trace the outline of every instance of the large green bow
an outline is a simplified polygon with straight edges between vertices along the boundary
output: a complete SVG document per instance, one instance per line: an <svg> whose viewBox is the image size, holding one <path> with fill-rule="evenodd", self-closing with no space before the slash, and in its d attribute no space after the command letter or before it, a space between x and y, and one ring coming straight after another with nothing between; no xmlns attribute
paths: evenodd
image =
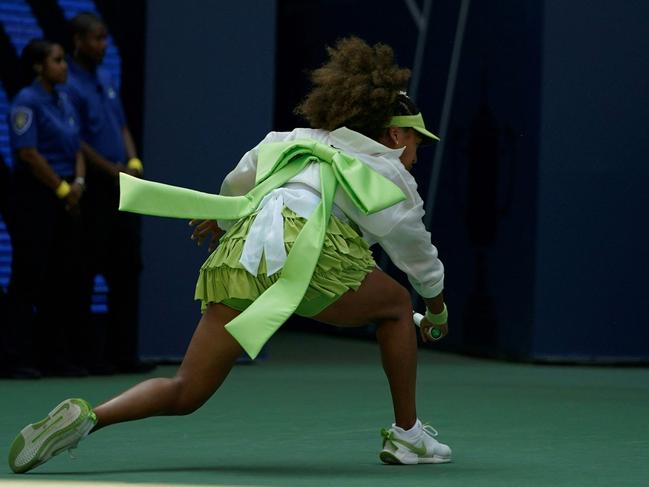
<svg viewBox="0 0 649 487"><path fill-rule="evenodd" d="M255 188L243 196L229 197L210 194L139 179L120 173L120 210L149 215L190 219L235 220L246 217L255 211L264 196L289 181L311 163L320 163L321 189L321 202L310 217L295 241L281 271L279 279L238 316L225 327L253 359L273 334L293 313L300 303L308 287L321 252L334 198L339 184L363 214L370 214L387 208L405 199L403 192L393 183L358 160L334 148L309 139L263 144L259 150Z"/></svg>

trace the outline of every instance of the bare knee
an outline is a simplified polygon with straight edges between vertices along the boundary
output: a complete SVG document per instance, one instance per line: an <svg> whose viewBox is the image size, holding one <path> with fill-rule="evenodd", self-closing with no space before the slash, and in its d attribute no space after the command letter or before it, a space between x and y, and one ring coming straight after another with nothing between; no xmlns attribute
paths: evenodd
<svg viewBox="0 0 649 487"><path fill-rule="evenodd" d="M207 394L189 380L181 376L177 376L171 380L173 389L174 399L172 404L172 408L169 414L174 415L188 415L199 409L209 398L212 394Z"/></svg>
<svg viewBox="0 0 649 487"><path fill-rule="evenodd" d="M412 307L410 294L406 288L400 285L394 285L389 291L379 298L379 302L377 306L375 320L377 322L392 322L411 321Z"/></svg>

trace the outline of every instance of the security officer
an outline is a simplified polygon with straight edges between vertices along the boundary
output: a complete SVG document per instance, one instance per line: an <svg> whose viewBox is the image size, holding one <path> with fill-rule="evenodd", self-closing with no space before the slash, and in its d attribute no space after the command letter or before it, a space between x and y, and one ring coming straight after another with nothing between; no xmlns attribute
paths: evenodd
<svg viewBox="0 0 649 487"><path fill-rule="evenodd" d="M81 251L81 231L80 204L85 182L85 163L80 147L79 119L66 95L60 91L60 85L66 81L67 66L61 46L45 40L32 40L22 52L22 63L34 81L19 92L13 101L9 115L10 142L15 162L12 169L9 200L10 214L7 221L13 248L12 274L8 290L10 308L8 329L4 330L14 376L38 376L33 367L38 367L45 375L80 376L87 374L78 364L78 350L85 348L78 341L82 334L85 313L82 282L86 271Z"/></svg>
<svg viewBox="0 0 649 487"><path fill-rule="evenodd" d="M139 278L141 270L139 219L134 215L118 212L119 191L117 178L122 171L140 177L144 168L137 156L134 142L127 125L117 86L108 72L100 66L107 48L107 29L101 19L91 13L81 13L70 21L74 40L74 57L70 62L70 77L66 89L81 117L82 150L88 161L88 184L84 202L85 228L91 244L91 260L92 271L87 280L89 296L96 273L102 274L108 283L108 322L106 328L106 359L120 372L143 372L153 368L148 364L143 364L138 357L138 318Z"/></svg>

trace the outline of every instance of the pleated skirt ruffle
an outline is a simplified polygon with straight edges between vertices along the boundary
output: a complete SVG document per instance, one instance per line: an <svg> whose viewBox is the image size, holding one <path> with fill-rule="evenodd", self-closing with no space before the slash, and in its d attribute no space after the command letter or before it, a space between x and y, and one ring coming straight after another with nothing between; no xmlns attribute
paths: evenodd
<svg viewBox="0 0 649 487"><path fill-rule="evenodd" d="M332 215L326 233L323 248L308 289L296 313L305 316L314 316L349 290L357 290L365 276L374 269L376 265L368 246L355 228ZM239 221L221 238L219 246L207 259L201 267L194 299L201 300L203 310L210 303L223 303L236 309L243 310L248 306L279 278L281 271L267 277L265 259L262 257L257 276L251 275L239 262L246 237L256 215L252 215ZM284 241L287 255L306 221L288 208L284 208Z"/></svg>

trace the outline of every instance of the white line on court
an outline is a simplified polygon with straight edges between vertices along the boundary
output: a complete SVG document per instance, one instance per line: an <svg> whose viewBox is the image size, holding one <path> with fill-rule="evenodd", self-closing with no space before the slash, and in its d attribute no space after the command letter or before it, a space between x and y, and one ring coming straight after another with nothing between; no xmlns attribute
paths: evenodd
<svg viewBox="0 0 649 487"><path fill-rule="evenodd" d="M82 481L66 480L61 481L41 480L30 480L0 480L0 487L132 487L136 486L141 487L199 487L199 484L180 484L158 483L145 483L139 482L135 483L119 482L107 482L87 480ZM250 486L218 484L211 484L210 487L256 487Z"/></svg>

